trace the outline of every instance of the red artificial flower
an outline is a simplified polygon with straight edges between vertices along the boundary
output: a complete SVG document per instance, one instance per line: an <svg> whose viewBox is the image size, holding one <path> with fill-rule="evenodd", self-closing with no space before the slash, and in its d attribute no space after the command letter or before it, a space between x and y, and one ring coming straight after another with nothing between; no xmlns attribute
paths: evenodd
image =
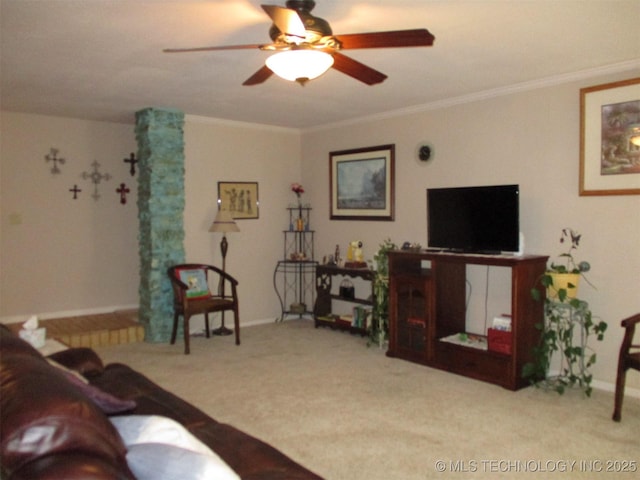
<svg viewBox="0 0 640 480"><path fill-rule="evenodd" d="M298 183L292 183L291 185L291 189L299 198L301 194L304 193L304 188Z"/></svg>

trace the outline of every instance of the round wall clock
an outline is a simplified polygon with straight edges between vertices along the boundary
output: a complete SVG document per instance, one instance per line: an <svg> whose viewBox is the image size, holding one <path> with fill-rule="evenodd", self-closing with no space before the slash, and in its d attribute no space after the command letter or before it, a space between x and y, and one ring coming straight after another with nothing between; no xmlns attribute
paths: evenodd
<svg viewBox="0 0 640 480"><path fill-rule="evenodd" d="M416 152L418 163L422 164L428 162L433 158L434 152L433 147L429 144L423 143L418 145Z"/></svg>

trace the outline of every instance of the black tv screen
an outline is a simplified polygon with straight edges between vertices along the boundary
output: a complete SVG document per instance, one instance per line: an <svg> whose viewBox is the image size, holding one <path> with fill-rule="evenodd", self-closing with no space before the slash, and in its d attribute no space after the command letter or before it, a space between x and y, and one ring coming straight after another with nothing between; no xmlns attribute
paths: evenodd
<svg viewBox="0 0 640 480"><path fill-rule="evenodd" d="M444 188L427 188L428 248L474 253L485 253L490 254L519 251L519 185L497 185L495 186L483 186Z"/></svg>

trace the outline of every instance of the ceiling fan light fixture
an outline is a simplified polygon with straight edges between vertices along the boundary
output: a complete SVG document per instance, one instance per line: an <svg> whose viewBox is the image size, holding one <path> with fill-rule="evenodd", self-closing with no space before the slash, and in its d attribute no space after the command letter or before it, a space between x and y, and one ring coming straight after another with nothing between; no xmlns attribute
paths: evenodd
<svg viewBox="0 0 640 480"><path fill-rule="evenodd" d="M295 49L277 53L267 58L266 63L267 67L280 77L289 81L296 81L303 84L307 81L318 77L326 72L333 65L334 61L333 56L329 53L317 50L305 49Z"/></svg>

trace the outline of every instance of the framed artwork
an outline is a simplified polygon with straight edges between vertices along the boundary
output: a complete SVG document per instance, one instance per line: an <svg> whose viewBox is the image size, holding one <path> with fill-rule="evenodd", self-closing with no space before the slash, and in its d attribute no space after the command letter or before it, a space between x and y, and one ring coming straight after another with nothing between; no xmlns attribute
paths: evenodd
<svg viewBox="0 0 640 480"><path fill-rule="evenodd" d="M330 220L369 220L394 221L394 203L395 189L394 185L395 165L395 144L340 151L330 152Z"/></svg>
<svg viewBox="0 0 640 480"><path fill-rule="evenodd" d="M258 182L218 182L218 208L222 210L228 210L234 219L259 219L259 207L258 186Z"/></svg>
<svg viewBox="0 0 640 480"><path fill-rule="evenodd" d="M640 78L632 79L580 89L580 107L581 119L580 142L580 183L579 192L580 196L599 195L625 195L640 194Z"/></svg>

